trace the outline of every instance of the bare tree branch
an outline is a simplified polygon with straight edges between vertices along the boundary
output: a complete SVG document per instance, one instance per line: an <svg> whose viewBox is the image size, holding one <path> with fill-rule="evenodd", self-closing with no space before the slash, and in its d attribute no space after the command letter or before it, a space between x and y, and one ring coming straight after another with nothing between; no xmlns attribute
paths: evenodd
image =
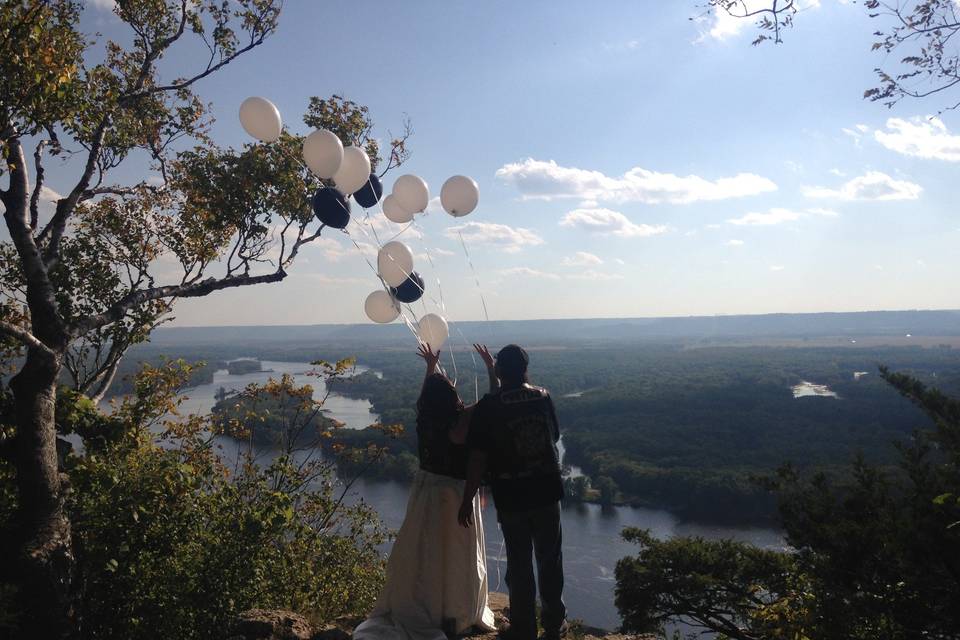
<svg viewBox="0 0 960 640"><path fill-rule="evenodd" d="M80 336L92 330L120 320L127 311L152 300L167 298L178 298L201 297L223 289L282 281L288 275L282 267L274 272L256 276L245 275L230 276L219 279L209 278L193 284L181 285L169 285L136 291L125 296L103 313L92 315L81 320L71 327L72 336Z"/></svg>
<svg viewBox="0 0 960 640"><path fill-rule="evenodd" d="M28 206L27 196L28 180L26 161L20 140L15 138L6 141L7 152L6 157L10 186L0 196L5 207L4 217L8 231L19 256L23 275L27 285L27 301L35 329L42 326L44 333L37 338L49 346L58 348L66 343L67 336L57 310L55 294L47 272L47 268L32 235L27 218Z"/></svg>
<svg viewBox="0 0 960 640"><path fill-rule="evenodd" d="M53 351L28 331L11 323L0 321L0 334L4 334L17 340L28 347L41 350L49 354L53 354Z"/></svg>

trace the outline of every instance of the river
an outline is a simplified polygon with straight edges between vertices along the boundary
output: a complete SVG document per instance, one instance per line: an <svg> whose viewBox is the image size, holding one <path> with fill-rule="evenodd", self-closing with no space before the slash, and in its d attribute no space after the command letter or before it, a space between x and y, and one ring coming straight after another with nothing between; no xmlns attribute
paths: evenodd
<svg viewBox="0 0 960 640"><path fill-rule="evenodd" d="M648 528L659 538L681 535L697 535L708 539L729 538L749 542L763 548L784 548L781 532L772 529L753 527L732 527L681 521L667 511L629 507L604 508L593 504L565 504L562 515L565 586L564 594L570 619L579 618L591 625L612 629L618 626L620 621L614 603L614 568L618 559L636 552L636 547L619 538L623 527ZM212 383L191 388L184 392L181 413L206 413L214 405L217 389L239 390L251 383L261 383L285 373L292 374L297 384L311 384L318 399L326 392L321 379L305 375L311 367L306 363L262 361L264 371L240 375L229 375L224 369L215 373ZM354 486L352 499L362 499L376 508L387 527L397 529L402 524L409 488L403 483L359 480ZM489 581L491 590L507 591L502 578L507 566L494 510L491 503L484 511L484 524L487 543ZM377 420L369 401L330 394L324 405L331 416L343 422L347 428L364 428ZM236 453L237 444L225 437L221 443L227 458Z"/></svg>

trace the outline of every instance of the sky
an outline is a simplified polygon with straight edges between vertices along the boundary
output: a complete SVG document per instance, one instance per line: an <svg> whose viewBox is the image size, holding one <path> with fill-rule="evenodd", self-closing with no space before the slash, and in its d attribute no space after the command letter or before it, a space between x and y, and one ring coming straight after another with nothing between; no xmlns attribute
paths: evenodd
<svg viewBox="0 0 960 640"><path fill-rule="evenodd" d="M220 145L238 147L250 141L236 115L243 98L258 94L276 103L290 131L309 133L301 118L310 96L341 95L370 107L377 135L385 140L411 118L410 161L384 178L387 191L402 172L422 176L430 186L432 205L404 235L429 291L414 312L438 311L451 320L666 316L960 307L960 217L957 212L960 117L933 98L903 102L892 109L862 99L884 57L870 52L874 25L862 6L836 0L810 1L781 45L750 46L755 32L750 22L698 17L697 2L387 2L286 0L277 35L196 87L214 107L213 137ZM363 300L380 285L366 261L375 248L368 232L352 223L350 236L333 231L305 250L280 284L235 289L177 304L175 325L299 324L365 322ZM444 179L457 173L472 176L480 186L480 205L469 217L454 219L442 211L436 198ZM88 2L83 27L106 37L123 37L107 0ZM164 63L182 76L198 59L175 51ZM50 188L68 189L70 171L51 171ZM376 208L368 213L383 236L394 232ZM143 178L136 167L125 169L127 179Z"/></svg>

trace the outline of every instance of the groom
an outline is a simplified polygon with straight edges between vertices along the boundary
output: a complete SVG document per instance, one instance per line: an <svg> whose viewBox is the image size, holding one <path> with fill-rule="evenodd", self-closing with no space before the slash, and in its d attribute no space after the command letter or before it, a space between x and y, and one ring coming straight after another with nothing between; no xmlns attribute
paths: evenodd
<svg viewBox="0 0 960 640"><path fill-rule="evenodd" d="M494 500L505 543L507 558L506 580L509 590L511 628L502 635L514 640L536 640L536 589L532 560L535 554L541 605L541 621L544 631L543 640L557 640L566 633L561 543L560 504L563 490L557 445L559 430L551 397L546 390L527 383L528 354L520 347L511 343L497 353L495 371L501 382L501 391L482 397L475 410L468 435L469 463L463 499L458 516L459 523L464 527L472 525L472 502L485 471L489 472Z"/></svg>

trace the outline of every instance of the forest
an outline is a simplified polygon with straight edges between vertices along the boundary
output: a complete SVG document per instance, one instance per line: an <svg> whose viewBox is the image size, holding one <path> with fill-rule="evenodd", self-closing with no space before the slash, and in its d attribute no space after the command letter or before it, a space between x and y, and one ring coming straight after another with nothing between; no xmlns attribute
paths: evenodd
<svg viewBox="0 0 960 640"><path fill-rule="evenodd" d="M550 388L556 404L566 451L565 464L579 466L597 491L570 492L569 499L599 499L600 485L613 503L663 508L690 519L735 523L768 521L776 517L775 500L760 481L785 464L839 474L856 455L881 466L892 465L898 453L894 444L923 423L923 415L880 378L877 368L883 364L954 394L960 391L960 352L947 345L927 347L773 347L769 346L693 347L680 341L628 341L601 346L571 341L565 344L531 348L530 382ZM206 375L223 361L241 356L272 360L335 359L353 355L370 371L329 381L330 390L344 396L369 399L382 425L402 425L402 435L378 428L337 431L333 440L345 447L362 448L371 445L385 449L383 462L364 471L370 477L398 480L409 478L416 469L415 408L423 366L413 353L389 348L346 353L346 348L321 342L292 349L282 344L263 343L254 347L191 346L171 351L189 360L203 357L214 363L199 370ZM485 376L464 350L454 351L460 394L468 404L485 391ZM805 381L827 386L836 396L794 397L791 387ZM351 475L359 469L344 458L340 472ZM447 353L443 361L449 375L454 376L453 361ZM153 346L136 351L148 357Z"/></svg>

